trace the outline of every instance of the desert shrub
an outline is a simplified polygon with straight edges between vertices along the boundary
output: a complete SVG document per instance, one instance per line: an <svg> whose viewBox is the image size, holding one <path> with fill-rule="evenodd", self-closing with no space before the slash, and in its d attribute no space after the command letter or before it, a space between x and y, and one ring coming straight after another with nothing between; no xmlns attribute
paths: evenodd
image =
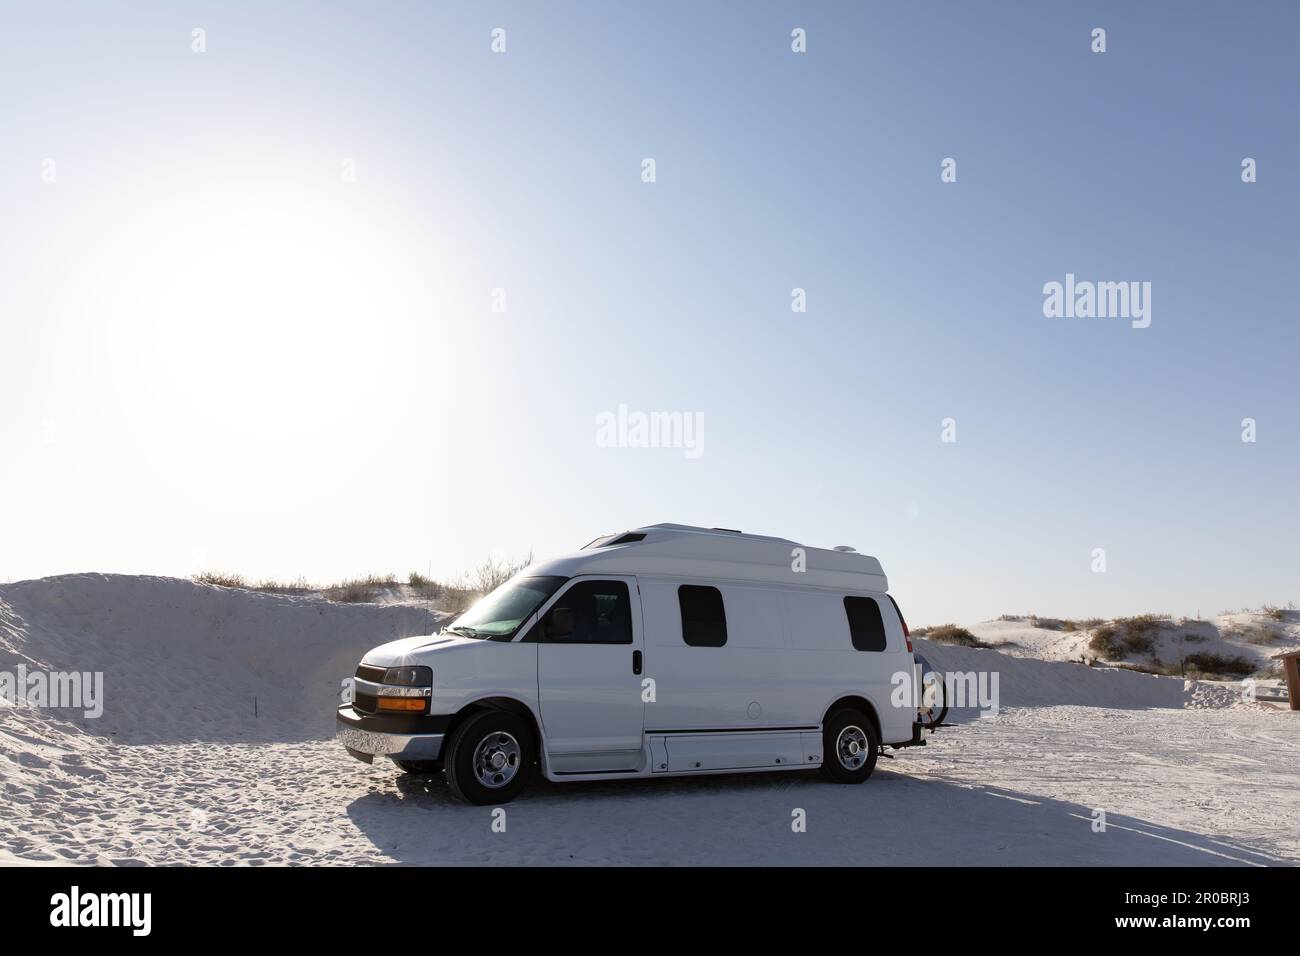
<svg viewBox="0 0 1300 956"><path fill-rule="evenodd" d="M1186 667L1203 673L1239 676L1246 676L1255 673L1257 664L1243 657L1232 657L1211 653L1196 653L1185 656Z"/></svg>
<svg viewBox="0 0 1300 956"><path fill-rule="evenodd" d="M1284 633L1277 628L1270 625L1263 625L1247 630L1243 635L1247 642L1257 645L1267 645L1283 639Z"/></svg>
<svg viewBox="0 0 1300 956"><path fill-rule="evenodd" d="M984 648L992 646L975 637L968 629L952 624L947 624L923 629L912 632L934 642L970 647Z"/></svg>
<svg viewBox="0 0 1300 956"><path fill-rule="evenodd" d="M533 556L531 550L525 558L513 560L500 560L489 557L475 568L462 576L459 587L477 594L488 594L533 562Z"/></svg>
<svg viewBox="0 0 1300 956"><path fill-rule="evenodd" d="M1169 618L1148 614L1133 617L1117 619L1114 623L1120 633L1118 638L1123 651L1130 654L1148 654L1152 652L1162 623Z"/></svg>
<svg viewBox="0 0 1300 956"><path fill-rule="evenodd" d="M217 572L203 572L193 576L192 579L195 583L202 584L236 588L248 588L248 582L242 575Z"/></svg>
<svg viewBox="0 0 1300 956"><path fill-rule="evenodd" d="M1162 623L1170 619L1166 616L1148 614L1131 617L1116 619L1114 623L1130 634L1142 634L1154 636L1159 630Z"/></svg>
<svg viewBox="0 0 1300 956"><path fill-rule="evenodd" d="M1155 647L1155 638L1148 632L1125 632L1120 640L1125 652L1132 654L1151 654Z"/></svg>
<svg viewBox="0 0 1300 956"><path fill-rule="evenodd" d="M329 600L344 603L370 603L385 590L397 586L397 580L392 574L384 576L372 576L347 580L323 589L324 596Z"/></svg>
<svg viewBox="0 0 1300 956"><path fill-rule="evenodd" d="M317 589L302 576L291 582L283 582L272 579L265 579L250 587L253 591L283 594L306 594Z"/></svg>
<svg viewBox="0 0 1300 956"><path fill-rule="evenodd" d="M480 595L471 589L457 586L447 585L442 588L440 596L440 608L453 614L459 614L469 608Z"/></svg>
<svg viewBox="0 0 1300 956"><path fill-rule="evenodd" d="M287 594L303 594L318 590L303 577L288 582L271 579L263 579L254 583L240 574L211 572L207 572L193 576L192 580L197 583L239 588L261 592Z"/></svg>
<svg viewBox="0 0 1300 956"><path fill-rule="evenodd" d="M451 584L438 581L414 571L408 574L406 581L422 598L439 601L439 608L458 615L467 608L479 597L495 589L531 563L534 555L530 552L525 558L512 560L488 558ZM376 600L384 591L398 586L397 578L391 574L347 580L323 589L323 593L328 599L345 603L364 603Z"/></svg>
<svg viewBox="0 0 1300 956"><path fill-rule="evenodd" d="M1088 631L1100 626L1105 623L1103 619L1099 618L1084 618L1086 619L1075 620L1067 619L1062 622L1062 629L1067 632Z"/></svg>
<svg viewBox="0 0 1300 956"><path fill-rule="evenodd" d="M1091 650L1100 657L1106 659L1111 659L1123 656L1123 649L1120 643L1118 629L1112 625L1104 624L1094 629L1088 643Z"/></svg>
<svg viewBox="0 0 1300 956"><path fill-rule="evenodd" d="M1060 630L1068 623L1062 619L1043 617L1032 613L1027 615L1007 614L1000 615L997 620L1002 622L1019 623L1025 623L1032 627L1053 630Z"/></svg>
<svg viewBox="0 0 1300 956"><path fill-rule="evenodd" d="M1131 654L1151 654L1155 648L1155 640L1160 620L1148 614L1140 617L1121 619L1095 627L1089 641L1089 648L1100 657L1106 659L1118 659Z"/></svg>
<svg viewBox="0 0 1300 956"><path fill-rule="evenodd" d="M1157 660L1151 663L1135 662L1121 662L1114 665L1122 669L1159 676L1175 676L1180 675L1182 669L1177 666L1168 666Z"/></svg>
<svg viewBox="0 0 1300 956"><path fill-rule="evenodd" d="M425 576L417 572L411 572L408 577L408 583L420 597L430 600L442 597L446 591L446 585Z"/></svg>

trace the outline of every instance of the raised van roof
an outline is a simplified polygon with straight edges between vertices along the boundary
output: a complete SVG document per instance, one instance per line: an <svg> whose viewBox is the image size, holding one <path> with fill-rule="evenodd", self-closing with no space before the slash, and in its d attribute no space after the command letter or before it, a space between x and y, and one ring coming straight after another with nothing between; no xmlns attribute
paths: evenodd
<svg viewBox="0 0 1300 956"><path fill-rule="evenodd" d="M662 523L599 537L577 552L538 563L527 569L527 574L562 574L568 576L595 573L643 574L789 584L862 591L888 591L888 581L878 559L847 549L828 549L809 547L788 539L729 530ZM802 571L793 571L798 547L804 550Z"/></svg>

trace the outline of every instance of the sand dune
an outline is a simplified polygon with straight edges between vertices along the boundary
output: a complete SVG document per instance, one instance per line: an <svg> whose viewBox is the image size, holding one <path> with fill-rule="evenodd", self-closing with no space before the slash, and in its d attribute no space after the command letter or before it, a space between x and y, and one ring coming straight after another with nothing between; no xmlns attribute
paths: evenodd
<svg viewBox="0 0 1300 956"><path fill-rule="evenodd" d="M1209 654L1232 658L1244 658L1262 672L1274 666L1273 656L1280 652L1300 647L1300 611L1275 609L1271 613L1263 610L1230 612L1205 619L1160 618L1155 621L1150 633L1151 647L1148 651L1123 653L1113 660L1130 664L1174 666L1183 656L1199 654ZM1096 629L1063 630L1060 621L1027 617L997 620L971 625L968 629L976 638L1011 656L1046 660L1079 661L1100 656L1089 644Z"/></svg>
<svg viewBox="0 0 1300 956"><path fill-rule="evenodd" d="M209 586L171 578L94 574L77 574L0 586L0 666L22 659L52 670L103 671L109 705L98 720L69 719L85 732L131 744L189 739L226 742L244 739L280 740L321 738L333 732L333 708L342 678L352 674L363 652L379 643L435 630L445 615L416 605L359 605Z"/></svg>

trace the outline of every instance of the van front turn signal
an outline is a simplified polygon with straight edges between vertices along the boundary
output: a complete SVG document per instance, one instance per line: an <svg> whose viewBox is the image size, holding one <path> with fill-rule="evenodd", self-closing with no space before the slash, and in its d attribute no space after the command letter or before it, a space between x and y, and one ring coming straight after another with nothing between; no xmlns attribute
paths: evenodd
<svg viewBox="0 0 1300 956"><path fill-rule="evenodd" d="M426 709L427 703L425 699L412 697L379 697L377 701L377 710L382 711L412 713L421 713Z"/></svg>

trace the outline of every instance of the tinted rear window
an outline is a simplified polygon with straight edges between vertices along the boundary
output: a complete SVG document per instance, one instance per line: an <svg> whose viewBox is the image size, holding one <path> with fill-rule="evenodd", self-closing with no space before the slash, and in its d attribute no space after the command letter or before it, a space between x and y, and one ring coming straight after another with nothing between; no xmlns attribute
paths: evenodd
<svg viewBox="0 0 1300 956"><path fill-rule="evenodd" d="M887 642L883 618L878 604L873 598L859 597L844 597L844 603L853 647L860 651L885 651Z"/></svg>
<svg viewBox="0 0 1300 956"><path fill-rule="evenodd" d="M725 609L720 591L715 587L682 585L679 589L679 602L681 614L683 639L688 646L720 647L725 645L727 636L726 628Z"/></svg>

